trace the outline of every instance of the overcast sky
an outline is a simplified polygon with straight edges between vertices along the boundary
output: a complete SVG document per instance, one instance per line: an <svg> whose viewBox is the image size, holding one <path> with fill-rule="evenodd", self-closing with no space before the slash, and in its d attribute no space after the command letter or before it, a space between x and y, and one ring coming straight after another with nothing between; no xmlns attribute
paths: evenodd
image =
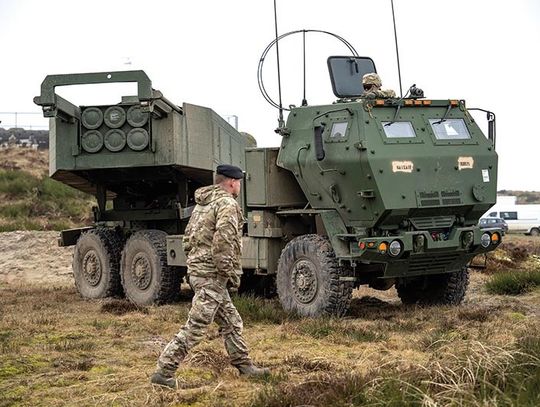
<svg viewBox="0 0 540 407"><path fill-rule="evenodd" d="M204 0L184 1L94 0L90 1L64 0L0 0L1 73L0 78L0 112L40 111L32 102L46 74L144 69L152 80L153 86L178 105L187 102L210 107L222 115L238 115L240 130L254 134L260 146L278 146L281 138L272 132L277 124L277 111L262 98L257 85L257 66L263 50L274 38L273 0ZM536 101L540 94L540 0L395 0L403 89L415 83L432 99L465 99L469 107L478 107L494 111L497 116L499 167L498 189L540 190L540 173L537 166L540 153L540 107ZM373 57L384 87L399 90L390 0L278 0L279 34L299 29L316 29L330 31L347 39L361 55ZM334 102L326 65L328 55L347 55L347 49L335 39L314 34L307 37L307 98L310 105ZM302 70L301 39L290 36L280 44L284 106L302 103ZM59 93L80 104L117 103L119 94L133 93L133 87L94 91L78 87L73 89L59 89ZM266 59L264 79L269 92L276 101L275 54L271 52ZM3 126L12 121L10 116L2 115ZM19 118L19 123L31 120Z"/></svg>

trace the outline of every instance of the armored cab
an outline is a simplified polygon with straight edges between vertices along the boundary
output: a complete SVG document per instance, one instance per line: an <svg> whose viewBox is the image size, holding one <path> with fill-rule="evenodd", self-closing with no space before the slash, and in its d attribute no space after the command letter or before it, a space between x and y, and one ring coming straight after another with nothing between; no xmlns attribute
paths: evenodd
<svg viewBox="0 0 540 407"><path fill-rule="evenodd" d="M501 241L501 230L482 231L477 225L478 219L496 201L497 163L495 140L494 115L488 112L490 134L485 137L462 100L434 100L424 98L422 91L413 86L404 98L376 98L363 95L362 75L376 72L372 59L356 57L331 57L328 62L333 88L338 100L334 104L291 108L286 124L278 129L283 138L275 163L266 164L288 171L302 191L304 200L272 205L289 186L271 187L275 180L268 175L264 184L257 184L256 190L247 190L250 213L248 233L261 232L255 219L265 219L269 238L279 238L284 246L276 267L277 292L284 307L304 315L343 315L348 308L353 288L363 284L382 290L395 286L404 303L458 304L463 299L468 281L468 265L475 256L495 249ZM268 197L266 189L272 189L274 197ZM248 173L252 171L247 159Z"/></svg>

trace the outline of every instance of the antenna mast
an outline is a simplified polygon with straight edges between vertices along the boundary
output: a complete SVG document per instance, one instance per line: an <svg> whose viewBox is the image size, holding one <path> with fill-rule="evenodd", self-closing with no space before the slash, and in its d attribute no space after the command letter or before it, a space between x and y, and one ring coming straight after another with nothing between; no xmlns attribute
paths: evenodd
<svg viewBox="0 0 540 407"><path fill-rule="evenodd" d="M399 79L400 93L400 97L403 97L402 86L401 74L400 69L400 63L398 46L397 35L396 24L395 20L394 7L393 0L391 0L391 4L393 21L395 39L396 55L397 59L398 73ZM278 71L279 73L279 69L278 67Z"/></svg>
<svg viewBox="0 0 540 407"><path fill-rule="evenodd" d="M276 4L277 0L274 0L274 5L275 27L275 34L276 40L275 40L277 60L278 87L279 99L279 111L278 126L278 130L284 127L283 111L282 102L281 86L280 71L279 43L278 31L277 18L277 6Z"/></svg>

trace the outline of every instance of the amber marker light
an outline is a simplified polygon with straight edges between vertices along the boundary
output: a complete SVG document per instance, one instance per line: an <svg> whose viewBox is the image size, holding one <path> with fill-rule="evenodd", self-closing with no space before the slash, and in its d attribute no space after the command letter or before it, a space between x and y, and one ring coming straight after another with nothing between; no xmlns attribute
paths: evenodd
<svg viewBox="0 0 540 407"><path fill-rule="evenodd" d="M404 104L407 106L411 106L413 105L413 101L411 100L405 100Z"/></svg>
<svg viewBox="0 0 540 407"><path fill-rule="evenodd" d="M500 233L494 232L491 236L491 240L492 244L498 244L500 242L501 238L499 234Z"/></svg>
<svg viewBox="0 0 540 407"><path fill-rule="evenodd" d="M375 102L376 105L379 106L383 106L385 103L385 101L381 99L377 99Z"/></svg>
<svg viewBox="0 0 540 407"><path fill-rule="evenodd" d="M417 107L418 106L422 105L422 101L420 100L415 100L414 103Z"/></svg>
<svg viewBox="0 0 540 407"><path fill-rule="evenodd" d="M450 105L454 107L457 106L459 105L457 104L459 104L457 100L450 100Z"/></svg>
<svg viewBox="0 0 540 407"><path fill-rule="evenodd" d="M378 247L378 251L382 254L386 254L388 248L388 244L385 242L381 242Z"/></svg>
<svg viewBox="0 0 540 407"><path fill-rule="evenodd" d="M431 105L432 101L430 100L424 100L422 101L423 105L427 105L427 106Z"/></svg>

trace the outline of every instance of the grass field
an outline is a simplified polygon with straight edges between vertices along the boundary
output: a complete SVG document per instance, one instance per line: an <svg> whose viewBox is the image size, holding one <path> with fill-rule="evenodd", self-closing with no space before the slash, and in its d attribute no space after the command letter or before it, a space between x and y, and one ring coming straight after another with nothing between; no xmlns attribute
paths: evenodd
<svg viewBox="0 0 540 407"><path fill-rule="evenodd" d="M106 405L295 406L299 405L334 406L470 405L540 406L540 293L536 289L517 302L502 296L487 296L483 287L486 277L477 274L473 278L472 296L463 306L426 308L402 306L393 296L377 298L358 291L348 316L343 319L301 319L285 314L277 301L238 297L235 302L245 321L245 334L255 361L271 368L272 374L267 379L242 379L229 364L216 328L212 328L204 344L195 349L177 373L181 389L174 391L151 387L148 380L160 350L185 320L189 307L189 291L184 291L180 303L158 307L138 308L122 299L84 301L71 287L0 287L0 406L17 405Z"/></svg>

